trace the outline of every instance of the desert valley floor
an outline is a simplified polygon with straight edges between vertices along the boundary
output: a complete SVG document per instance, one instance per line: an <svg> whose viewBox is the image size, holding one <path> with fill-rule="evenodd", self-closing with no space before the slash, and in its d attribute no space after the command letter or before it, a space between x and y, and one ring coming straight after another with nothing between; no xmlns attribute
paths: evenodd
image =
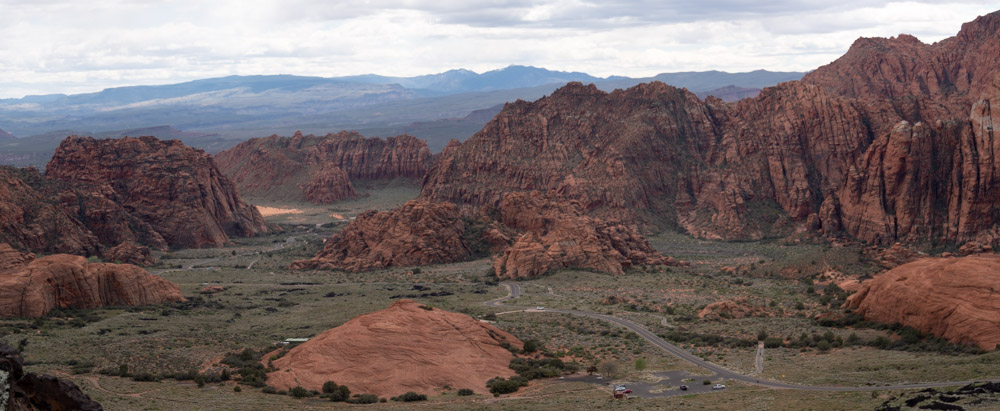
<svg viewBox="0 0 1000 411"><path fill-rule="evenodd" d="M446 409L721 409L874 409L882 404L913 397L919 390L888 389L879 386L927 382L1000 379L1000 352L983 352L910 335L907 331L878 324L844 324L842 291L830 285L878 272L878 260L866 257L860 245L783 240L720 242L698 240L678 234L662 234L649 239L658 250L691 263L689 267L638 267L621 276L567 268L532 280L511 282L520 296L489 307L483 303L508 296L511 287L491 279L489 258L459 263L358 273L286 269L293 260L312 257L322 246L322 241L366 208L393 209L418 193L413 186L397 185L369 191L370 196L329 205L260 203L269 223L281 224L285 232L253 238L238 238L224 248L179 250L163 253L150 271L178 285L189 301L152 307L56 310L38 319L0 319L0 336L11 345L22 341L28 370L68 378L107 409L316 409L338 406L324 398L294 398L220 379L226 356L251 350L258 356L280 348L275 344L289 338L308 338L359 315L381 310L403 297L429 306L485 319L522 340L542 341L547 355L598 367L604 378L587 377L583 369L575 376L535 380L518 392L495 398L482 387L443 387L423 403L385 403L377 406ZM630 320L703 359L736 372L782 383L862 388L852 392L776 389L721 378L667 353L626 328L595 319L553 312L557 309L588 311ZM958 402L969 409L995 409L1000 400L996 394ZM646 390L628 400L613 400L610 392L616 383ZM765 341L761 374L754 374L758 339ZM675 380L662 379L664 371L684 373ZM718 301L734 302L731 307L704 308ZM725 383L725 390L707 390L708 384ZM475 390L473 397L455 394L463 388ZM678 391L679 383L692 387L691 393Z"/></svg>

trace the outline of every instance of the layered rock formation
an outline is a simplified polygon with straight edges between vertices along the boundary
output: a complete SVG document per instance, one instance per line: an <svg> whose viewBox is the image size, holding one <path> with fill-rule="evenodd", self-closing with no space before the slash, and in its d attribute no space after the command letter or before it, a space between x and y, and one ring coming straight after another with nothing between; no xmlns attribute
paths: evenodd
<svg viewBox="0 0 1000 411"><path fill-rule="evenodd" d="M259 212L253 207L243 203L233 184L219 171L210 155L186 146L178 140L164 141L149 137L96 140L92 138L72 136L63 141L46 167L46 176L77 186L87 186L112 209L115 204L145 224L142 231L153 231L152 239L115 238L103 239L102 243L116 245L126 240L156 246L156 237L171 247L194 248L221 246L232 236L252 236L268 230ZM98 225L107 220L88 215L82 220ZM98 233L124 231L96 227L91 230ZM99 215L105 208L87 206L88 212L96 210ZM71 207L76 200L71 198L62 201ZM132 226L131 222L121 221L115 224Z"/></svg>
<svg viewBox="0 0 1000 411"><path fill-rule="evenodd" d="M184 300L177 286L138 267L126 264L90 263L84 257L60 254L40 258L20 266L12 266L0 271L0 317L38 317L55 308L93 308L105 306L137 306L159 304L164 302ZM21 258L22 264L27 259Z"/></svg>
<svg viewBox="0 0 1000 411"><path fill-rule="evenodd" d="M994 350L1000 343L1000 256L993 253L959 258L925 258L899 266L864 282L857 293L848 298L847 304L867 319L885 323L898 323L912 327L922 332L937 335L959 344L974 344L983 349Z"/></svg>
<svg viewBox="0 0 1000 411"><path fill-rule="evenodd" d="M499 278L529 278L543 274L553 269L573 267L591 269L613 274L623 274L625 268L640 264L667 264L675 261L663 257L651 247L647 240L631 228L584 215L578 204L557 202L536 191L525 193L511 193L506 195L500 204L500 222L506 226L523 232L494 262L494 270Z"/></svg>
<svg viewBox="0 0 1000 411"><path fill-rule="evenodd" d="M104 408L98 403L92 400L83 392L74 383L51 376L24 372L24 360L16 349L0 342L0 410L32 411L37 410L60 410L100 411Z"/></svg>
<svg viewBox="0 0 1000 411"><path fill-rule="evenodd" d="M323 249L313 259L294 261L292 269L340 269L352 271L364 271L396 266L414 266L462 261L471 254L463 239L464 223L454 205L445 203L429 203L413 200L394 210L381 212L371 211L358 215L344 230L328 239Z"/></svg>
<svg viewBox="0 0 1000 411"><path fill-rule="evenodd" d="M329 203L358 195L350 180L383 181L398 179L417 181L424 176L432 161L426 142L405 134L387 138L366 138L355 132L342 132L325 136L303 135L298 132L292 137L274 136L249 140L215 156L222 171L233 179L243 195L272 199L285 199L291 196L317 203Z"/></svg>
<svg viewBox="0 0 1000 411"><path fill-rule="evenodd" d="M271 362L277 370L268 374L267 384L280 389L290 389L296 386L319 390L327 380L346 385L355 393L369 393L385 397L398 395L409 391L431 394L442 387L470 388L478 392L485 390L485 382L496 376L508 377L515 374L508 366L513 356L502 344L520 348L523 344L515 337L490 325L465 315L428 307L409 300L399 300L384 310L356 317L340 326L324 332L291 350L285 356Z"/></svg>
<svg viewBox="0 0 1000 411"><path fill-rule="evenodd" d="M648 230L679 227L696 237L718 239L757 239L803 231L854 238L874 244L951 242L961 244L1000 224L997 199L1000 194L1000 145L992 129L1000 114L992 114L990 102L1000 97L995 58L1000 47L1000 12L967 23L956 37L929 46L909 38L857 42L844 57L807 75L804 79L765 89L756 97L731 104L712 98L702 101L689 92L654 82L608 93L574 82L533 103L520 101L509 104L482 130L463 144L450 144L423 183L422 199L454 202L467 214L498 207L505 193L556 190L566 200L576 200L591 217L620 219ZM898 75L885 75L890 65Z"/></svg>

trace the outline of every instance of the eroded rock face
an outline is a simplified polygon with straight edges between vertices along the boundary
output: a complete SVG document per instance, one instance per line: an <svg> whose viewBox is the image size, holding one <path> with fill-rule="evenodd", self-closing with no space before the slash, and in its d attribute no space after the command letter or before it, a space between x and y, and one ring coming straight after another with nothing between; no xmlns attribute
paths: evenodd
<svg viewBox="0 0 1000 411"><path fill-rule="evenodd" d="M557 192L566 201L577 201L588 215L606 219L619 219L647 230L678 226L696 237L735 240L758 239L806 231L828 236L844 236L875 244L946 242L963 244L1000 225L1000 158L1000 140L992 130L1000 115L992 112L990 101L1000 101L1000 82L995 61L1000 40L996 35L1000 13L992 13L964 26L956 37L928 46L909 38L859 43L841 59L806 76L802 81L785 83L762 90L758 96L731 104L710 97L703 102L691 93L656 82L606 94L592 86L570 84L533 103L520 101L508 104L484 129L462 144L450 144L423 183L421 199L455 202L467 214L474 214L483 207L497 208L506 193L534 190ZM898 76L884 76L879 67L896 64Z"/></svg>
<svg viewBox="0 0 1000 411"><path fill-rule="evenodd" d="M127 241L109 249L105 254L105 258L111 261L142 266L147 266L155 264L156 260L152 257L151 250L147 247L138 245Z"/></svg>
<svg viewBox="0 0 1000 411"><path fill-rule="evenodd" d="M751 304L744 298L737 298L737 299L715 302L708 305L698 312L698 317L702 319L714 320L727 319L738 319L742 318L767 315L767 311L762 307Z"/></svg>
<svg viewBox="0 0 1000 411"><path fill-rule="evenodd" d="M464 223L455 206L447 203L430 203L413 200L394 210L381 212L371 211L358 215L343 231L328 239L322 251L312 259L295 261L291 269L340 269L352 271L363 271L391 267L428 265L461 261L471 254L463 239Z"/></svg>
<svg viewBox="0 0 1000 411"><path fill-rule="evenodd" d="M553 269L573 267L592 269L613 274L623 274L625 268L640 264L666 264L675 262L662 256L650 246L647 240L631 228L584 215L578 204L557 202L536 191L507 194L499 205L500 221L503 225L523 232L494 262L494 270L500 278L529 278L543 274Z"/></svg>
<svg viewBox="0 0 1000 411"><path fill-rule="evenodd" d="M1 271L26 265L34 259L34 254L24 254L14 249L8 243L0 243L0 271Z"/></svg>
<svg viewBox="0 0 1000 411"><path fill-rule="evenodd" d="M6 344L0 343L0 409L5 410L27 411L36 410L66 410L99 411L104 409L100 404L92 400L73 383L47 375L39 375L32 373L26 373L23 368L24 362L19 352Z"/></svg>
<svg viewBox="0 0 1000 411"><path fill-rule="evenodd" d="M12 267L0 272L0 317L39 317L54 308L93 308L105 306L137 306L159 304L164 302L184 300L177 286L136 266L127 264L89 263L85 257L60 254L39 258L21 267Z"/></svg>
<svg viewBox="0 0 1000 411"><path fill-rule="evenodd" d="M358 196L350 180L383 181L402 179L417 181L423 177L432 161L426 142L405 134L387 138L366 138L355 132L343 132L323 136L303 135L298 132L291 137L274 136L249 140L219 154L216 158L223 172L232 178L244 195L262 198L286 198L290 195L316 203L329 203ZM288 187L299 187L293 193Z"/></svg>
<svg viewBox="0 0 1000 411"><path fill-rule="evenodd" d="M243 203L233 184L219 171L210 155L186 146L178 140L164 141L149 137L96 140L92 138L72 136L64 140L54 154L46 169L46 176L69 183L89 185L102 193L103 197L122 207L154 229L168 245L175 247L196 248L221 246L232 236L250 236L269 231L260 214L254 207ZM121 240L110 243L120 244Z"/></svg>
<svg viewBox="0 0 1000 411"><path fill-rule="evenodd" d="M898 323L912 327L922 332L936 335L958 344L977 344L981 349L994 350L1000 342L1000 263L1000 256L992 253L958 258L925 258L899 266L862 283L858 292L847 299L847 304L867 319L885 323Z"/></svg>
<svg viewBox="0 0 1000 411"><path fill-rule="evenodd" d="M456 388L465 387L478 391L484 390L486 381L497 376L507 377L515 374L508 366L513 355L500 344L506 343L519 348L523 345L517 338L492 326L465 315L428 307L409 300L399 300L384 310L356 317L340 326L329 330L294 348L273 363L278 370L268 374L268 384L279 389L289 389L296 386L319 390L327 380L348 386L353 393L368 393L388 397L411 391L430 394L445 386Z"/></svg>

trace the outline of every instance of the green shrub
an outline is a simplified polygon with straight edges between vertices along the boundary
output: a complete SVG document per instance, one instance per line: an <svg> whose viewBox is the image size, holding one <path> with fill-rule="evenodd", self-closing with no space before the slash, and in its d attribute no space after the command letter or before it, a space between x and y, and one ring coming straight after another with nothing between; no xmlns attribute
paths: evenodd
<svg viewBox="0 0 1000 411"><path fill-rule="evenodd" d="M513 376L509 379L505 379L502 377L495 377L486 382L486 386L494 396L498 396L504 394L516 392L519 388L527 385L529 379L519 376Z"/></svg>
<svg viewBox="0 0 1000 411"><path fill-rule="evenodd" d="M336 402L341 402L348 401L351 397L349 388L345 385L339 385L333 384L333 386L328 394L331 401ZM324 383L324 392L326 392L327 387Z"/></svg>
<svg viewBox="0 0 1000 411"><path fill-rule="evenodd" d="M427 400L427 396L423 394L419 394L413 391L409 391L396 397L390 398L394 401L408 402L425 401Z"/></svg>
<svg viewBox="0 0 1000 411"><path fill-rule="evenodd" d="M304 398L310 396L310 395L309 391L304 388L300 386L296 386L289 391L289 395L296 398Z"/></svg>
<svg viewBox="0 0 1000 411"><path fill-rule="evenodd" d="M537 351L539 347L540 343L536 340L533 339L531 340L524 341L524 342L522 350L524 353L532 353Z"/></svg>
<svg viewBox="0 0 1000 411"><path fill-rule="evenodd" d="M706 380L703 380L703 385L710 385L711 383L712 382L708 379L704 379Z"/></svg>
<svg viewBox="0 0 1000 411"><path fill-rule="evenodd" d="M373 404L378 402L379 400L377 396L372 394L356 394L353 398L348 399L347 402L353 404Z"/></svg>
<svg viewBox="0 0 1000 411"><path fill-rule="evenodd" d="M465 388L458 390L457 395L460 396L470 396L475 394L473 390L468 388Z"/></svg>

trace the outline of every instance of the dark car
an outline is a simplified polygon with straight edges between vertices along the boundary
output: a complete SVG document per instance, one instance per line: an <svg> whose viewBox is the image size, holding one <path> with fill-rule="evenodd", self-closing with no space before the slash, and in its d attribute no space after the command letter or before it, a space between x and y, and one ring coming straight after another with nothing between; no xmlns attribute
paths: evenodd
<svg viewBox="0 0 1000 411"><path fill-rule="evenodd" d="M688 386L684 385L682 385L678 388L683 391L687 391L688 390Z"/></svg>

